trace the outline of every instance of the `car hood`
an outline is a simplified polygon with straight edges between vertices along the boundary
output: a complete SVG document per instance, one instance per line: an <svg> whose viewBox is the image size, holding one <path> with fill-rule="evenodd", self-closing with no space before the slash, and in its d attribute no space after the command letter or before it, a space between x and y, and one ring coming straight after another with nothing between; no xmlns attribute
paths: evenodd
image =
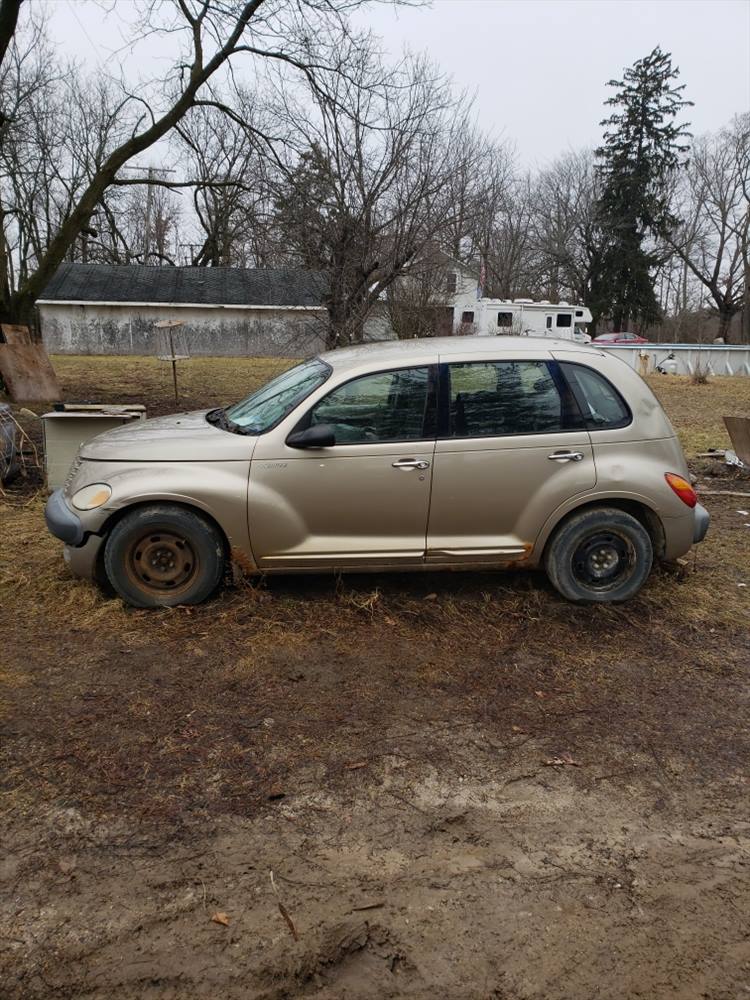
<svg viewBox="0 0 750 1000"><path fill-rule="evenodd" d="M145 420L136 420L113 430L106 431L84 443L80 451L81 459L99 461L156 461L160 462L250 460L257 438L228 432L206 421L207 410L177 414Z"/></svg>

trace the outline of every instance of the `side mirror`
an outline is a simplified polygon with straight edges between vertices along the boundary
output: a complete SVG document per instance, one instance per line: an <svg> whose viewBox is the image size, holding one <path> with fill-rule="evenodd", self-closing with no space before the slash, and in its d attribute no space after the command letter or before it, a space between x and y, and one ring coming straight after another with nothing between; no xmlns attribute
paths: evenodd
<svg viewBox="0 0 750 1000"><path fill-rule="evenodd" d="M323 448L335 445L335 432L333 427L328 424L320 424L309 427L305 430L293 433L289 435L286 441L287 445L291 447L303 449L312 448Z"/></svg>

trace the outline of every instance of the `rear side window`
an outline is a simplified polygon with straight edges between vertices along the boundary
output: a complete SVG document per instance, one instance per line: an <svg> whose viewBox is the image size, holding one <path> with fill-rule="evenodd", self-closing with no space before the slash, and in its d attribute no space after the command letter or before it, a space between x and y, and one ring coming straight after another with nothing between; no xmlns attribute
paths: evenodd
<svg viewBox="0 0 750 1000"><path fill-rule="evenodd" d="M509 435L545 433L567 430L579 419L577 413L571 413L571 402L564 398L568 393L561 394L547 364L542 361L490 361L448 364L450 379L448 436L455 438L497 437Z"/></svg>
<svg viewBox="0 0 750 1000"><path fill-rule="evenodd" d="M586 366L562 361L560 366L577 402L588 430L619 428L628 425L631 421L631 413L623 398L611 383L600 373Z"/></svg>

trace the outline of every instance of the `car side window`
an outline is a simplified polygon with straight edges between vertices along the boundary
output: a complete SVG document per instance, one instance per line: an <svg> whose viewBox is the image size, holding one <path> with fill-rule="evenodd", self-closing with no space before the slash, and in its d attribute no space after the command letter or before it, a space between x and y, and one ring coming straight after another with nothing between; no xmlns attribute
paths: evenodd
<svg viewBox="0 0 750 1000"><path fill-rule="evenodd" d="M546 361L492 361L458 363L450 364L449 437L490 437L562 431L571 427L570 402L564 401Z"/></svg>
<svg viewBox="0 0 750 1000"><path fill-rule="evenodd" d="M561 362L560 367L571 389L585 420L586 427L590 430L624 427L630 423L631 415L627 405L617 390L602 374L587 366L569 362Z"/></svg>
<svg viewBox="0 0 750 1000"><path fill-rule="evenodd" d="M421 440L434 435L426 426L429 395L429 367L392 370L363 376L352 380L334 389L314 406L311 412L309 425L327 424L333 427L337 444L362 444L395 441Z"/></svg>

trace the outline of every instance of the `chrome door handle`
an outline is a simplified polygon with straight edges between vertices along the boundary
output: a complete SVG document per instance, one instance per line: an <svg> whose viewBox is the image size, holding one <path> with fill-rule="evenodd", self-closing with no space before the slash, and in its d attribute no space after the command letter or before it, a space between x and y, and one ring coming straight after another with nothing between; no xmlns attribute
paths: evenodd
<svg viewBox="0 0 750 1000"><path fill-rule="evenodd" d="M568 461L581 462L584 458L584 454L580 452L566 451L558 451L548 455L548 459L559 462Z"/></svg>
<svg viewBox="0 0 750 1000"><path fill-rule="evenodd" d="M427 460L407 459L400 459L392 463L393 468L406 470L411 469L425 470L429 468L430 464Z"/></svg>

